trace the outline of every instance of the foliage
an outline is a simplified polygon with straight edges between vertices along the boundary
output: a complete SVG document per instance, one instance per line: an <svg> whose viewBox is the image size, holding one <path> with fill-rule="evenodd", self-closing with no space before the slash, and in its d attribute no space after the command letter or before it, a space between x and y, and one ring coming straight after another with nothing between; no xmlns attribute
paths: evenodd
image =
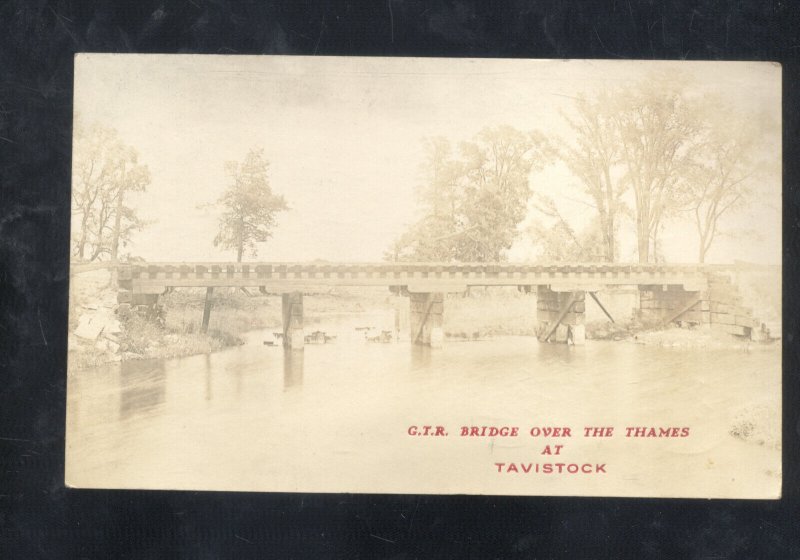
<svg viewBox="0 0 800 560"><path fill-rule="evenodd" d="M636 215L636 230L639 261L644 263L651 260L651 248L657 247L657 236L663 220L676 211L681 178L691 167L692 154L703 126L701 116L695 104L686 95L683 82L678 75L653 76L630 89L617 93L613 119L618 130L622 161L625 167L626 177L634 196Z"/></svg>
<svg viewBox="0 0 800 560"><path fill-rule="evenodd" d="M106 258L117 259L120 246L127 246L133 233L145 225L133 208L125 204L126 193L144 191L151 181L147 165L140 164L137 151L123 143L116 130L95 123L86 128L77 120L75 128L72 181L73 215L72 254L80 260L94 261Z"/></svg>
<svg viewBox="0 0 800 560"><path fill-rule="evenodd" d="M725 118L718 118L710 121L697 148L696 159L685 180L685 198L684 207L689 212L698 234L698 261L703 263L714 240L720 233L720 219L727 213L743 208L755 196L755 181L763 172L763 165L756 160L756 150L763 137L762 131L752 119L725 115Z"/></svg>
<svg viewBox="0 0 800 560"><path fill-rule="evenodd" d="M278 212L289 209L283 196L274 194L271 188L268 175L269 162L266 160L262 149L250 149L243 162L227 162L225 168L226 172L232 183L218 202L225 208L220 218L220 230L214 240L214 246L235 250L240 263L245 250L249 250L254 257L257 253L256 243L266 242L272 235Z"/></svg>
<svg viewBox="0 0 800 560"><path fill-rule="evenodd" d="M517 233L517 227L527 214L527 203L530 196L529 176L532 170L543 161L544 139L535 134L526 134L507 125L483 129L473 140L460 143L457 157L453 156L451 145L445 138L427 139L424 144L427 156L422 168L424 183L417 193L423 215L395 244L386 255L393 260L444 261L498 261L504 259L504 253L511 245Z"/></svg>
<svg viewBox="0 0 800 560"><path fill-rule="evenodd" d="M636 84L601 92L591 98L584 95L576 97L571 111L562 114L570 130L569 140L559 138L555 143L557 156L581 183L583 193L596 211L605 261L617 258L616 236L618 218L628 212L624 197L630 194L639 262L650 262L662 259L658 238L666 222L690 215L699 236L699 261L703 262L709 249L720 233L721 217L744 207L753 198L758 177L765 166L765 159L757 154L765 126L756 115L742 115L720 99L711 99L692 92L690 81L680 73L654 74ZM550 244L543 253L551 253L559 236L566 243L570 229L565 223L557 222L555 232L536 231L540 246ZM541 214L553 217L555 205L549 205ZM561 249L561 253L575 252Z"/></svg>
<svg viewBox="0 0 800 560"><path fill-rule="evenodd" d="M570 129L571 143L562 138L557 141L556 148L557 154L575 176L581 180L584 192L589 196L597 212L604 260L611 262L615 261L617 252L616 241L617 217L623 206L622 195L626 192L628 184L622 180L620 169L620 146L618 130L615 125L611 98L606 92L592 100L580 95L575 101L575 115L571 117L565 114L563 116Z"/></svg>
<svg viewBox="0 0 800 560"><path fill-rule="evenodd" d="M604 232L598 219L593 220L586 227L579 231L575 231L565 219L558 214L552 224L548 224L541 220L534 221L528 228L528 234L537 241L542 260L549 262L596 262L604 260L606 255L597 253L607 248Z"/></svg>

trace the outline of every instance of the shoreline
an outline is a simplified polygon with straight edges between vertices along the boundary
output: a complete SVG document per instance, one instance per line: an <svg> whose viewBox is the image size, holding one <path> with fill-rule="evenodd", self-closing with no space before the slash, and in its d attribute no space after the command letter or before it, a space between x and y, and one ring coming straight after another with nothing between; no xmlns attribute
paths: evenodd
<svg viewBox="0 0 800 560"><path fill-rule="evenodd" d="M210 328L208 333L172 332L144 323L145 319L139 319L133 324L123 325L121 338L120 351L110 351L106 348L96 348L78 359L70 355L70 374L128 360L169 359L213 353L243 345L248 334L277 328L281 325L267 324L255 326L235 334L225 331ZM711 350L726 350L745 352L774 349L779 339L759 343L739 339L735 336L705 328L690 329L673 327L665 329L648 330L644 329L638 331L617 329L614 336L587 336L587 345L597 342L630 344L678 350L693 350L704 348ZM445 331L445 338L448 343L477 342L491 341L494 337L523 337L536 338L536 333L506 332L488 329L483 333L472 336L464 335L462 331ZM144 341L145 345L126 349L126 340ZM313 324L323 319L325 315L315 317L309 322ZM330 316L341 315L343 312L330 312ZM609 332L604 327L600 332ZM624 331L625 335L617 334Z"/></svg>

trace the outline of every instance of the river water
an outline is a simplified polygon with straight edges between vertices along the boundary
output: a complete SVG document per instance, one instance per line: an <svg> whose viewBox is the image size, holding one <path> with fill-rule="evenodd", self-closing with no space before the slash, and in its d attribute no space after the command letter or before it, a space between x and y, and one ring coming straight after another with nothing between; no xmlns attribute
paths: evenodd
<svg viewBox="0 0 800 560"><path fill-rule="evenodd" d="M368 342L359 326L393 328L388 314L364 314L334 317L314 327L338 336L335 343L308 345L299 353L263 343L273 338L271 331L250 332L245 345L212 354L177 359L130 361L75 373L68 382L66 483L79 487L337 492L378 492L720 497L768 497L780 493L780 347L750 351L666 349L625 342L589 341L582 347L539 343L531 337L499 337L484 341L448 342L440 350L417 347L402 339L387 344ZM605 467L591 474L499 473L511 462L524 465L562 462ZM625 438L625 427L689 428L688 438ZM460 437L462 426L518 427L518 437ZM571 437L531 437L532 427L570 427ZM410 426L443 426L448 436L410 436ZM612 437L584 437L585 427L614 427Z"/></svg>

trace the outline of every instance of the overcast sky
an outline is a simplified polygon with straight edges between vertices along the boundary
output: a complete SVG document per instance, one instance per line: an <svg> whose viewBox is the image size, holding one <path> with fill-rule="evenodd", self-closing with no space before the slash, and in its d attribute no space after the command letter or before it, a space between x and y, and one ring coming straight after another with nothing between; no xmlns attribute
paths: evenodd
<svg viewBox="0 0 800 560"><path fill-rule="evenodd" d="M323 259L334 261L380 261L385 249L417 217L413 190L420 183L421 141L426 136L446 136L454 142L469 139L482 128L506 123L525 131L538 129L547 134L565 133L559 110L569 110L574 95L634 83L655 69L678 69L689 76L696 92L719 92L737 108L770 115L775 124L768 148L774 152L776 166L780 166L780 67L770 63L482 60L317 57L87 54L76 57L75 111L85 123L97 122L117 129L124 142L136 148L151 172L152 184L134 202L143 218L154 222L136 236L131 252L150 260L234 260L235 254L212 247L220 211L209 204L217 200L228 185L223 162L242 159L251 147L263 147L270 164L272 190L285 196L292 210L279 215L273 239L259 246L259 260L292 261ZM729 262L735 259L780 264L781 246L780 177L776 174L772 200L751 205L747 211L733 218L760 234L742 239L720 239L709 255L710 262ZM531 176L532 187L553 197L573 220L588 219L593 211L578 201L577 181L557 164ZM668 261L695 261L697 239L688 225L671 229L662 237ZM514 261L534 259L536 249L522 237L509 254ZM635 260L632 238L622 235L622 260Z"/></svg>

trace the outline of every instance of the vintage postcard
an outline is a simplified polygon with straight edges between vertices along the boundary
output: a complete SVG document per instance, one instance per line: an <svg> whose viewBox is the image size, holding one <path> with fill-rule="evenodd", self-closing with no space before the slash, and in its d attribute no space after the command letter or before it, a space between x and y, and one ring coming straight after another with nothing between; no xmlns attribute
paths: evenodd
<svg viewBox="0 0 800 560"><path fill-rule="evenodd" d="M86 54L75 58L66 483L70 487L298 492L479 494L775 499L781 496L781 67L774 63Z"/></svg>

